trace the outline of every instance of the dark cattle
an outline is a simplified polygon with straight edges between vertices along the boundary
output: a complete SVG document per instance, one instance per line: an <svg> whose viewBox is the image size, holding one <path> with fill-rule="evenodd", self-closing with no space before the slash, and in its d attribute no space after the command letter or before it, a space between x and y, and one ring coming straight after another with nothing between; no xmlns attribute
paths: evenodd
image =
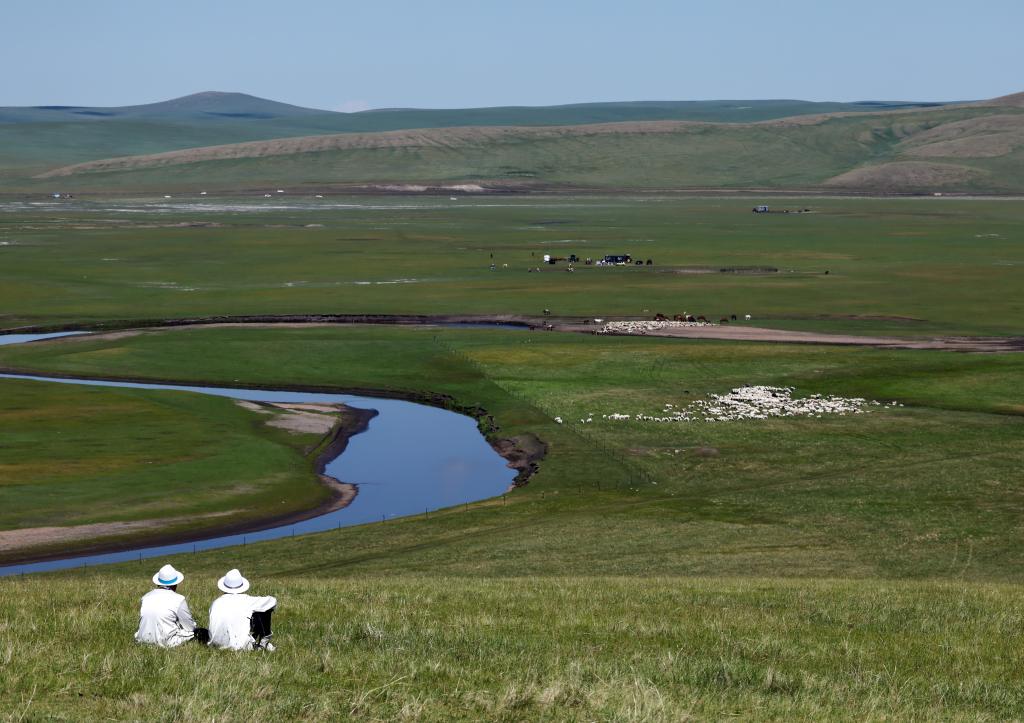
<svg viewBox="0 0 1024 723"><path fill-rule="evenodd" d="M696 321L696 320L692 315L688 315L685 320L692 323Z"/></svg>
<svg viewBox="0 0 1024 723"><path fill-rule="evenodd" d="M664 314L660 313L656 313L654 319L656 321L667 321L667 317Z"/></svg>
<svg viewBox="0 0 1024 723"><path fill-rule="evenodd" d="M730 318L732 321L736 321L737 320L737 316L736 314L732 314L730 317Z"/></svg>
<svg viewBox="0 0 1024 723"><path fill-rule="evenodd" d="M643 261L641 260L637 260L635 263L635 265L643 265Z"/></svg>
<svg viewBox="0 0 1024 723"><path fill-rule="evenodd" d="M646 265L651 266L649 265L653 265L653 263L652 259L647 259L646 261Z"/></svg>
<svg viewBox="0 0 1024 723"><path fill-rule="evenodd" d="M705 316L701 315L702 316L698 316L696 320L700 322L707 322L707 318Z"/></svg>
<svg viewBox="0 0 1024 723"><path fill-rule="evenodd" d="M684 316L680 314L675 314L673 318L674 321L684 321L686 320Z"/></svg>

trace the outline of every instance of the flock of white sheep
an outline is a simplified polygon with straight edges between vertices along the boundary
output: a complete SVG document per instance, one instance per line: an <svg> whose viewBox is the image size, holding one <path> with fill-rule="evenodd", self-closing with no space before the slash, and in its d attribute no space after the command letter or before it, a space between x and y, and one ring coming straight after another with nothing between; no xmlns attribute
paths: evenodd
<svg viewBox="0 0 1024 723"><path fill-rule="evenodd" d="M682 328L716 326L715 324L705 321L654 321L649 320L645 321L617 321L607 322L595 333L602 334L645 334L649 332L662 330L668 328Z"/></svg>
<svg viewBox="0 0 1024 723"><path fill-rule="evenodd" d="M601 419L613 421L636 421L662 423L679 422L727 422L745 420L761 420L783 417L802 417L821 418L826 415L842 416L867 413L871 407L888 407L904 406L894 401L886 404L861 398L847 398L831 395L827 396L816 394L801 398L793 398L793 387L743 386L721 395L711 394L707 400L698 400L683 406L666 403L659 414L633 414L615 413L599 415ZM592 423L595 415L591 414L578 421L584 424ZM563 423L562 417L555 417L556 422Z"/></svg>

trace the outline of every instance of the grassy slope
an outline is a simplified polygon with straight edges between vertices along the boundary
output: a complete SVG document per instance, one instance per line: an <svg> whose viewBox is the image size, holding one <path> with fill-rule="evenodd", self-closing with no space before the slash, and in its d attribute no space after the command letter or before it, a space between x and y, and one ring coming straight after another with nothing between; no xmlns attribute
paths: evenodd
<svg viewBox="0 0 1024 723"><path fill-rule="evenodd" d="M0 221L0 281L0 327L67 321L225 314L350 313L537 313L548 307L557 314L642 316L687 311L717 319L723 315L752 313L757 325L884 334L1020 334L1024 300L1017 290L1024 249L1017 240L1024 229L1019 203L924 200L776 199L774 207L815 209L813 214L764 216L749 213L754 200L649 198L503 198L499 200L375 199L365 198L326 200L353 204L348 208L235 212L193 210L188 204L170 209L127 205L142 213L119 213L102 205L5 212ZM546 254L593 256L625 252L656 261L652 268L602 269L582 266L571 276L558 266L527 273ZM677 268L767 266L781 271L768 276L670 273ZM190 228L193 223L220 223L221 228ZM487 271L493 255L498 271ZM370 284L404 279L418 282Z"/></svg>
<svg viewBox="0 0 1024 723"><path fill-rule="evenodd" d="M334 720L345 717L375 720L682 720L686 719L807 720L1010 720L1021 713L1021 622L1017 588L984 585L873 583L580 578L508 579L254 577L254 590L280 596L275 626L279 650L270 657L186 648L167 652L132 645L137 598L147 590L149 568L0 582L6 603L0 611L0 689L12 719L270 720L275 719ZM189 577L181 588L202 616L214 593L213 582L233 560L223 555L178 561Z"/></svg>
<svg viewBox="0 0 1024 723"><path fill-rule="evenodd" d="M684 717L1009 719L1021 715L1021 625L1016 584L1024 575L1020 535L1021 357L747 345L466 330L321 328L300 330L206 329L3 349L0 363L77 372L363 385L448 392L493 410L505 433L533 430L551 443L551 454L532 484L499 501L457 511L179 558L191 604L204 620L216 576L236 564L255 580L255 591L280 596L273 659L189 649L168 653L131 646L136 600L146 589L153 562L0 582L0 692L16 717L177 719L303 717L322 721L346 714L377 719L679 719ZM856 417L715 425L553 424L555 413L572 420L587 412L649 411L741 383L793 383L802 393L835 392L902 399L907 406Z"/></svg>
<svg viewBox="0 0 1024 723"><path fill-rule="evenodd" d="M684 342L514 332L323 328L306 330L208 329L145 334L120 341L82 340L3 350L0 364L48 370L259 383L302 383L447 392L466 404L481 404L496 415L504 435L532 431L551 443L552 452L535 481L509 501L435 519L310 538L300 563L289 548L275 544L258 558L290 570L447 571L460 574L576 574L704 574L887 577L958 577L1002 581L1022 578L1021 494L1015 469L1024 449L1019 412L1023 401L1015 382L1024 360L1018 355L975 356L935 353ZM665 402L683 403L745 383L792 384L803 394L837 392L904 401L906 408L878 410L864 416L709 425L670 425L602 422L601 413L656 413ZM596 423L576 423L592 412Z"/></svg>
<svg viewBox="0 0 1024 723"><path fill-rule="evenodd" d="M312 461L303 456L306 447L317 444L318 435L294 435L265 426L267 417L242 409L228 400L183 393L72 387L0 379L0 427L6 429L0 451L0 530L148 520L153 529L99 532L60 545L62 550L86 547L100 539L135 540L158 533L210 529L232 523L309 509L327 498L311 471ZM0 561L8 554L0 550Z"/></svg>
<svg viewBox="0 0 1024 723"><path fill-rule="evenodd" d="M222 101L198 99L182 108L171 104L129 109L84 109L115 114L111 116L82 116L81 109L45 110L26 108L0 108L0 166L8 177L13 172L26 177L50 168L101 158L150 153L226 143L321 134L467 126L564 125L643 120L697 120L715 122L748 122L815 113L871 111L876 107L842 103L813 103L798 101L719 101L583 104L566 106L431 110L412 109L356 113L292 112L251 99L226 96Z"/></svg>
<svg viewBox="0 0 1024 723"><path fill-rule="evenodd" d="M288 186L393 182L452 183L478 181L529 185L610 188L812 188L850 171L896 161L911 161L913 172L899 178L887 173L841 184L865 191L932 192L949 190L994 193L1020 192L1024 187L1018 148L1012 145L992 158L983 155L916 157L912 139L939 126L995 114L1024 118L1020 107L973 107L883 114L833 117L816 123L727 124L683 126L669 132L638 132L630 126L620 132L596 133L585 125L562 130L555 136L529 128L496 138L481 138L470 129L425 132L429 140L402 147L355 148L227 160L196 160L180 165L161 165L150 168L89 172L43 181L10 178L11 188L48 188L56 184L69 190L158 191L204 188L255 188L277 185ZM977 129L980 144L988 133Z"/></svg>

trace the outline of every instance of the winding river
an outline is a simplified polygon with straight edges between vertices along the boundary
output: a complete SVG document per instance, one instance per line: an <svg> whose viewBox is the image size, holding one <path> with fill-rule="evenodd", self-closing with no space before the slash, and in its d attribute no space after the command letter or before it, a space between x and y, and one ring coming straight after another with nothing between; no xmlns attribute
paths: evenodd
<svg viewBox="0 0 1024 723"><path fill-rule="evenodd" d="M70 384L156 390L169 394L200 393L241 400L275 402L331 403L378 411L366 432L352 436L344 452L327 464L325 474L358 487L358 495L348 507L303 521L254 532L214 537L195 542L136 548L117 552L73 557L0 567L0 576L137 560L179 553L192 552L310 533L417 514L494 497L507 490L516 474L480 435L475 420L461 414L408 401L341 394L254 390L219 387L86 380L28 375L0 374L0 378L31 380L41 384ZM68 334L0 336L0 344L36 341Z"/></svg>

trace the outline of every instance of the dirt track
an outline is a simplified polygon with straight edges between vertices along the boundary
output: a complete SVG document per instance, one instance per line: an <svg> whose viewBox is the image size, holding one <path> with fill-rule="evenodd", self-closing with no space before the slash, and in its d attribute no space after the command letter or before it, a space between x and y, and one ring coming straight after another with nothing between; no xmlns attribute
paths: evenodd
<svg viewBox="0 0 1024 723"><path fill-rule="evenodd" d="M38 333L52 331L94 331L91 337L65 337L49 340L45 343L74 343L84 338L118 338L150 330L157 331L195 327L238 326L271 327L289 327L347 325L469 326L492 325L496 328L505 327L573 333L594 333L601 327L578 317L537 317L521 315L413 315L324 314L320 315L276 315L197 317L193 318L113 321L92 325L70 325L55 327L26 327L4 330L0 333ZM671 327L632 335L638 336L754 342L840 345L901 349L934 350L980 353L1024 352L1024 336L1000 337L949 336L939 337L894 337L795 331L748 326L741 324L692 327ZM615 318L607 320L624 321L635 319Z"/></svg>
<svg viewBox="0 0 1024 723"><path fill-rule="evenodd" d="M644 336L760 342L866 346L885 348L942 350L979 353L1024 352L1024 337L952 337L910 338L837 334L783 330L735 325L731 326L677 327L645 332ZM556 326L556 330L577 331L593 331L593 327L575 326Z"/></svg>

